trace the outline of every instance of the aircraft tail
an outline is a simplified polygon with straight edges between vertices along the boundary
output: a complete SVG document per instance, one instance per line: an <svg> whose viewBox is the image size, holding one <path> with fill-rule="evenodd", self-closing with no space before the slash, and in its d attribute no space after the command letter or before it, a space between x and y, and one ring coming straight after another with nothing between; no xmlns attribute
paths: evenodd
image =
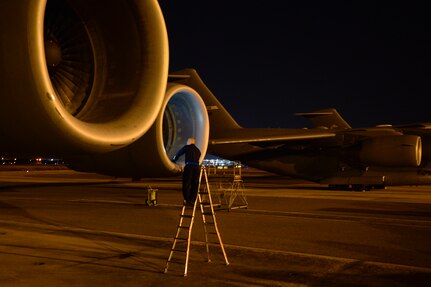
<svg viewBox="0 0 431 287"><path fill-rule="evenodd" d="M183 84L191 87L201 96L206 106L208 113L210 125L211 138L217 138L225 136L226 132L241 129L241 127L217 99L204 83L198 74L195 69L184 69L169 74L169 82L174 82Z"/></svg>
<svg viewBox="0 0 431 287"><path fill-rule="evenodd" d="M204 83L194 69L185 69L169 74L169 81L189 86L193 89L200 95L204 102L208 112L210 128L210 145L218 145L246 143L269 146L278 145L290 141L317 139L331 137L335 135L326 131L297 129L283 129L279 128L275 129L267 128L244 128L239 125L217 99Z"/></svg>

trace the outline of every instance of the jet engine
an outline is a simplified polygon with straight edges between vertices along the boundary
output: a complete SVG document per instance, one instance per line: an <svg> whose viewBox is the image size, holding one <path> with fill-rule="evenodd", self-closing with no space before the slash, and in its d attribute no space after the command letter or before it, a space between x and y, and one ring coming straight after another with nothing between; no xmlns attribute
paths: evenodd
<svg viewBox="0 0 431 287"><path fill-rule="evenodd" d="M137 141L126 147L109 153L86 156L75 157L66 159L70 164L73 169L88 172L94 172L102 174L124 177L140 178L141 177L160 177L176 175L181 172L182 166L181 162L174 164L171 160L173 156L182 146L186 144L189 137L194 137L196 140L196 146L201 150L201 159L202 161L206 153L209 137L209 121L207 111L205 104L198 93L190 87L181 84L169 83L167 87L166 95L160 112L154 124L148 132Z"/></svg>
<svg viewBox="0 0 431 287"><path fill-rule="evenodd" d="M363 141L360 153L360 161L363 163L376 166L397 167L415 167L419 166L421 162L422 150L421 138L419 136L409 135L399 135L395 136L386 136L373 138Z"/></svg>
<svg viewBox="0 0 431 287"><path fill-rule="evenodd" d="M112 152L133 143L148 131L159 114L163 102L168 75L168 43L165 23L157 0L2 0L0 4L0 133L1 137L0 150L3 154L9 153L17 155L54 155L61 157L73 154L88 154Z"/></svg>

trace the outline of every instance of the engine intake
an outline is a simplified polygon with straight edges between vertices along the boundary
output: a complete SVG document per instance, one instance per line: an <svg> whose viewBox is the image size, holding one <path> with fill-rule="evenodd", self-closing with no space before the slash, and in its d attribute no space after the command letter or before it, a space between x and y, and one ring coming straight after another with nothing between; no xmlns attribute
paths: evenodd
<svg viewBox="0 0 431 287"><path fill-rule="evenodd" d="M45 152L59 156L73 154L110 152L125 146L140 138L151 127L159 113L164 98L168 73L168 42L164 19L157 0L109 0L105 1L89 0L1 0L0 5L0 104L3 108L0 116L1 150L11 152L24 151L30 154Z"/></svg>

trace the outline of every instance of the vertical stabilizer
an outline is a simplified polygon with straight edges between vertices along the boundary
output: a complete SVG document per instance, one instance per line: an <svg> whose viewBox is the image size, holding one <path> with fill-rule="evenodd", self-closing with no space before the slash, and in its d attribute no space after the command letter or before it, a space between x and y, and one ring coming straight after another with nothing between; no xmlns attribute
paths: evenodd
<svg viewBox="0 0 431 287"><path fill-rule="evenodd" d="M198 74L195 69L184 69L169 74L169 82L177 82L189 86L195 90L202 98L207 108L210 124L211 136L214 138L218 138L228 130L232 130L241 128L240 126L216 98L212 92L208 88L204 83Z"/></svg>

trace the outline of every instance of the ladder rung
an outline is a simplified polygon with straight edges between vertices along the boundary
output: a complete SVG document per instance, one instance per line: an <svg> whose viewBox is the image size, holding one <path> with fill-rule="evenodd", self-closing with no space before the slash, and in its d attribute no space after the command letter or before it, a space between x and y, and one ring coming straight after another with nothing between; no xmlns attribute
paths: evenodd
<svg viewBox="0 0 431 287"><path fill-rule="evenodd" d="M217 232L207 232L207 234L216 235L217 235Z"/></svg>
<svg viewBox="0 0 431 287"><path fill-rule="evenodd" d="M191 215L182 215L184 214L180 215L181 217L186 218L193 218L193 216Z"/></svg>
<svg viewBox="0 0 431 287"><path fill-rule="evenodd" d="M201 214L206 215L213 215L213 213L211 212L204 212Z"/></svg>
<svg viewBox="0 0 431 287"><path fill-rule="evenodd" d="M179 225L178 228L188 229L191 227L187 226L183 226Z"/></svg>
<svg viewBox="0 0 431 287"><path fill-rule="evenodd" d="M171 251L180 252L186 253L187 251L188 250L175 249L171 249Z"/></svg>
<svg viewBox="0 0 431 287"><path fill-rule="evenodd" d="M188 239L187 238L179 237L175 237L174 239L178 240L187 241Z"/></svg>

